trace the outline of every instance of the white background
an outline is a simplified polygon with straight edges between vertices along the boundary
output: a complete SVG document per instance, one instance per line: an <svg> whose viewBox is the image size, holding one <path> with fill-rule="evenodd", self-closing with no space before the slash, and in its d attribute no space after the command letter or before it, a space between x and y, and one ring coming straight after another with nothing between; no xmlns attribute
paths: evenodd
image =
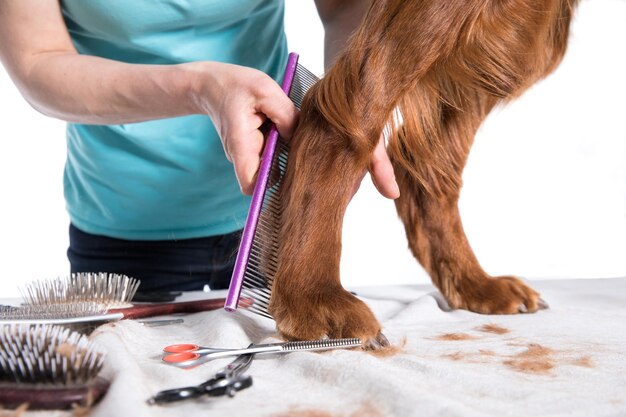
<svg viewBox="0 0 626 417"><path fill-rule="evenodd" d="M535 86L517 101L493 113L479 132L464 176L465 184L460 203L463 220L470 242L486 270L492 274L517 274L530 279L615 277L626 276L626 106L626 2L622 0L587 0L582 3L573 26L570 47L563 63L555 73ZM69 268L66 256L68 220L62 195L62 174L65 155L64 123L40 115L25 102L4 71L0 69L0 286L1 297L18 295L17 286L25 281L67 275ZM393 203L379 196L367 178L345 215L342 279L345 286L429 282L428 278L409 253L401 224L395 213ZM301 53L301 62L315 73L322 74L322 30L312 0L287 0L286 26L291 50Z"/></svg>

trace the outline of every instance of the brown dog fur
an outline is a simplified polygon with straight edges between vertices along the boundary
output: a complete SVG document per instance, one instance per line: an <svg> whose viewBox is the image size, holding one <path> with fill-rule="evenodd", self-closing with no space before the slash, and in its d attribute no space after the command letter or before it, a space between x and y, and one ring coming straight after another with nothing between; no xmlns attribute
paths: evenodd
<svg viewBox="0 0 626 417"><path fill-rule="evenodd" d="M565 52L570 24L576 0L386 0L374 1L341 56L323 78L308 93L303 104L301 120L292 141L285 182L277 273L274 280L270 309L282 334L288 338L359 337L374 348L386 343L379 323L366 305L341 287L339 275L342 220L354 186L367 168L374 147L396 108L402 116L403 125L394 127L387 148L401 192L395 206L405 226L410 249L451 306L486 314L508 314L537 311L541 306L539 294L515 277L490 277L479 264L465 236L457 206L462 181L461 176L476 131L495 104L512 99L557 66Z"/></svg>

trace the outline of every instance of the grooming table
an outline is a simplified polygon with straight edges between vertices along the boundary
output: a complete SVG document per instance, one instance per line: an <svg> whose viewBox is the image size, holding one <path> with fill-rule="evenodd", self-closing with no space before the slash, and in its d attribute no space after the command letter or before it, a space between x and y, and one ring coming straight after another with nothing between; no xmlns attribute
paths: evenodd
<svg viewBox="0 0 626 417"><path fill-rule="evenodd" d="M237 393L235 397L204 398L162 406L148 406L145 401L159 390L201 383L233 359L218 359L188 371L161 363L161 349L168 344L188 342L217 347L243 347L252 342L268 342L276 339L273 321L246 313L208 312L186 316L184 324L149 328L129 320L105 325L95 331L92 338L110 352L103 374L113 381L108 394L90 413L92 417L126 415L137 417L182 415L186 417L213 415L294 417L473 416L626 416L626 278L613 279L540 281L530 283L552 307L536 314L508 316L486 316L459 310L450 311L442 297L430 286L367 287L354 289L371 307L383 324L385 334L395 347L378 353L358 351L299 352L282 355L256 356L248 372L253 378L253 386ZM218 298L224 292L212 292Z"/></svg>

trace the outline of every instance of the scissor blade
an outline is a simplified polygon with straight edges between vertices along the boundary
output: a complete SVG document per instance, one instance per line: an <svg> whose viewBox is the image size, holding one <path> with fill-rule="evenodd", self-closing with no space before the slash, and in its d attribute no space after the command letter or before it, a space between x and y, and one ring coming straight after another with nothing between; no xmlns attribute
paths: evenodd
<svg viewBox="0 0 626 417"><path fill-rule="evenodd" d="M250 353L251 354L246 354L240 355L223 369L216 374L216 378L217 377L229 378L243 373L250 365L253 358L254 354ZM251 344L247 347L250 348L254 346L254 344Z"/></svg>

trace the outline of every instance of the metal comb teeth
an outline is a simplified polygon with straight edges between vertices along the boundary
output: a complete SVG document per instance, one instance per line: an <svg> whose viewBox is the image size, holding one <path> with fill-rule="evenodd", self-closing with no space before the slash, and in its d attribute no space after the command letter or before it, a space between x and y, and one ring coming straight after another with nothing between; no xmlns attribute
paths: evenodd
<svg viewBox="0 0 626 417"><path fill-rule="evenodd" d="M63 385L85 384L96 377L100 371L106 355L84 336L59 326L0 325L0 380L8 382L29 383L39 383Z"/></svg>
<svg viewBox="0 0 626 417"><path fill-rule="evenodd" d="M302 65L298 64L295 71L293 80L289 96L297 108L301 109L302 102L307 91L320 79Z"/></svg>
<svg viewBox="0 0 626 417"><path fill-rule="evenodd" d="M288 342L283 345L283 351L314 350L325 350L330 348L349 347L361 347L362 343L360 339L356 338L345 338L341 339L325 339L314 341L300 341Z"/></svg>
<svg viewBox="0 0 626 417"><path fill-rule="evenodd" d="M94 273L76 273L67 277L48 280L34 281L25 285L20 291L25 303L31 305L71 304L87 302L99 303L106 308L119 308L129 306L132 299L139 285L139 281L121 274Z"/></svg>
<svg viewBox="0 0 626 417"><path fill-rule="evenodd" d="M281 195L281 184L287 166L288 148L282 141L278 141L272 164L268 183L259 215L255 237L253 241L243 281L242 296L253 299L254 303L248 307L248 310L266 317L271 318L268 311L273 278L277 271L278 234L282 212Z"/></svg>

